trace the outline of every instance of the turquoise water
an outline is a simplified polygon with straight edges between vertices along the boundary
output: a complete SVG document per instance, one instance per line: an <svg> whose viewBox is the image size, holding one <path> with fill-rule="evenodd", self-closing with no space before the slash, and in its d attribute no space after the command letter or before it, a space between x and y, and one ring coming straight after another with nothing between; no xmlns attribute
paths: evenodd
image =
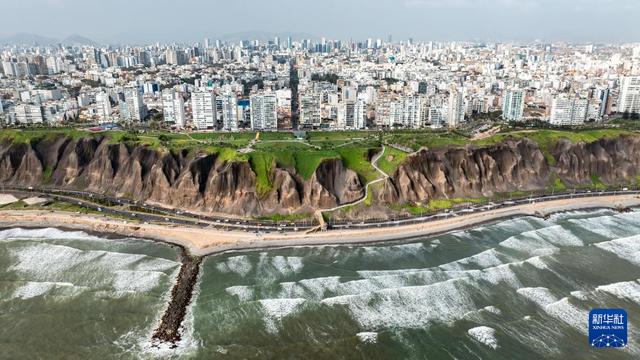
<svg viewBox="0 0 640 360"><path fill-rule="evenodd" d="M149 348L148 336L160 317L178 267L176 249L148 242L70 239L68 233L57 232L46 239L34 239L25 233L19 241L0 231L0 299L2 303L0 348L12 351L18 358L44 356L74 358L297 359L566 359L639 359L640 281L640 214L598 211L559 214L546 221L535 218L521 218L404 244L357 247L347 246L300 247L292 249L229 254L205 259L193 303L188 312L181 345L175 350ZM630 317L629 347L624 350L590 350L586 335L588 311L597 307L623 307ZM111 259L115 257L129 260L96 261L96 251Z"/></svg>

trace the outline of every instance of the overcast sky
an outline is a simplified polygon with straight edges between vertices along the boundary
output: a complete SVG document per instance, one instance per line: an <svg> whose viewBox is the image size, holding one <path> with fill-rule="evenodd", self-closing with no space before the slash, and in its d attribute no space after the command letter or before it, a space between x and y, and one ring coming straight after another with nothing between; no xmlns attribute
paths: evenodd
<svg viewBox="0 0 640 360"><path fill-rule="evenodd" d="M227 0L4 0L0 12L0 37L10 36L16 33L25 32L58 38L63 38L76 33L100 42L200 41L205 37L215 38L224 34L250 31L307 33L334 39L386 38L391 34L396 41L412 37L418 40L556 40L580 42L640 42L640 0Z"/></svg>

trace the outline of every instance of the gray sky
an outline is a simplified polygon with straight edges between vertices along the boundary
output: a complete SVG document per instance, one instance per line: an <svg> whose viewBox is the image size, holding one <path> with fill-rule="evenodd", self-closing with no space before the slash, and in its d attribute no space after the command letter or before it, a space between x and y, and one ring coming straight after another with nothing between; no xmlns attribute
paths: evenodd
<svg viewBox="0 0 640 360"><path fill-rule="evenodd" d="M26 32L58 38L63 38L75 33L103 42L201 41L204 36L214 39L224 34L248 31L281 32L300 32L337 39L387 38L391 33L396 41L412 37L418 40L553 40L608 42L640 42L640 0L224 0L6 0L0 9L0 37Z"/></svg>

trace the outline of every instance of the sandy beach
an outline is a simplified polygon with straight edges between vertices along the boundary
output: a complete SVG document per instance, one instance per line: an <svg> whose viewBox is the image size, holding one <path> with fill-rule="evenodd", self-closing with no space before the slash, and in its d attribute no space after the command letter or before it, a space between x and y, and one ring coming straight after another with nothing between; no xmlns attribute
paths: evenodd
<svg viewBox="0 0 640 360"><path fill-rule="evenodd" d="M346 230L332 230L310 234L299 232L290 232L263 234L259 236L254 233L237 231L226 231L210 228L135 223L103 216L83 215L72 213L31 210L14 210L0 211L0 227L20 227L39 228L52 227L155 240L182 246L194 255L207 255L231 251L298 246L346 244L358 244L399 241L424 236L430 236L509 218L520 216L543 215L559 212L584 209L630 207L640 206L640 197L636 195L609 196L556 200L491 210L417 224L387 227Z"/></svg>

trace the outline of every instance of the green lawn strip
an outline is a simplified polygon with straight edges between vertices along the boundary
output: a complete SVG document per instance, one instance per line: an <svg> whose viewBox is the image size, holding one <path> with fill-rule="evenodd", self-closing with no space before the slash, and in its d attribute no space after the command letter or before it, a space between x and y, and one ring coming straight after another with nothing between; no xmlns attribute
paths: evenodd
<svg viewBox="0 0 640 360"><path fill-rule="evenodd" d="M413 204L407 204L391 205L391 208L397 211L405 210L406 211L413 215L422 215L450 209L454 208L456 205L467 204L479 204L485 202L486 198L452 198L450 199L430 199L427 205Z"/></svg>
<svg viewBox="0 0 640 360"><path fill-rule="evenodd" d="M597 190L605 190L609 187L601 181L598 175L593 174L591 177L592 187Z"/></svg>

